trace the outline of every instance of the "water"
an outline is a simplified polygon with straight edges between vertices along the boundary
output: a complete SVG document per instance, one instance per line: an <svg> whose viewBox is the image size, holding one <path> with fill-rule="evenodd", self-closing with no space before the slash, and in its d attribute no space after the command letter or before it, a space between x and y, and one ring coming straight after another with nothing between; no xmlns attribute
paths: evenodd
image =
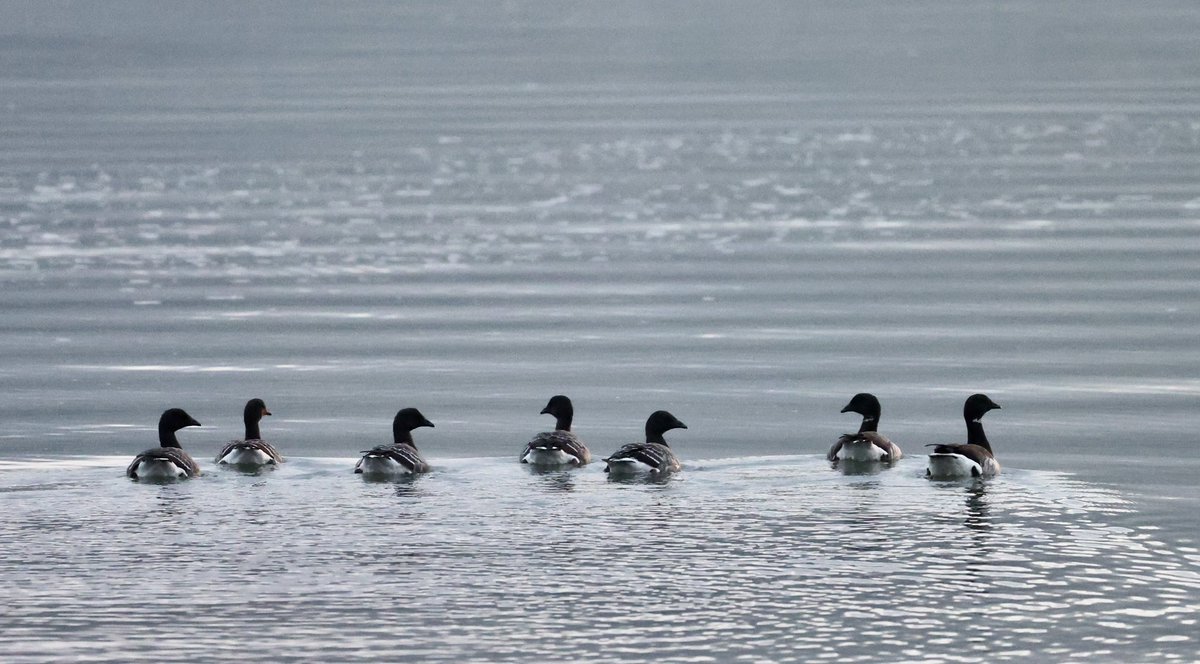
<svg viewBox="0 0 1200 664"><path fill-rule="evenodd" d="M879 6L512 3L495 7L439 3L332 8L213 4L174 12L136 3L0 6L0 405L1 639L6 660L183 658L538 660L1078 659L1151 661L1200 658L1194 411L1200 391L1196 291L1200 252L1200 99L1192 50L1200 16L1187 2L1154 6L924 3ZM575 400L577 430L599 455L637 438L648 413L665 407L690 426L669 436L686 469L666 484L609 484L598 468L536 476L512 462L524 441L551 423L537 412L557 392ZM923 444L962 440L961 400L979 390L1004 406L984 421L1006 474L982 484L930 484L921 478ZM876 475L841 475L819 457L854 419L837 411L863 389L883 400L882 428L910 457ZM198 482L142 487L121 478L123 464L152 441L159 412L181 405L205 425L180 437L210 471ZM438 425L416 437L437 472L412 484L368 484L349 474L355 451L388 440L391 415L414 405ZM275 414L263 430L292 461L259 478L218 471L205 461L238 432L242 404L261 395Z"/></svg>
<svg viewBox="0 0 1200 664"><path fill-rule="evenodd" d="M87 650L90 657L123 660L403 658L451 661L683 659L805 661L827 657L851 661L922 659L948 661L1177 656L1194 658L1200 549L1167 545L1158 526L1139 522L1134 503L1117 492L1056 472L1015 469L992 481L964 484L925 481L920 458L876 474L843 475L812 455L693 461L682 475L666 483L610 483L598 467L537 474L506 459L455 459L412 483L365 483L346 473L354 459L298 459L260 477L215 470L199 481L156 487L121 481L118 458L32 463L6 468L4 541L21 543L4 558L7 661L23 661ZM48 480L50 466L70 473L66 480Z"/></svg>

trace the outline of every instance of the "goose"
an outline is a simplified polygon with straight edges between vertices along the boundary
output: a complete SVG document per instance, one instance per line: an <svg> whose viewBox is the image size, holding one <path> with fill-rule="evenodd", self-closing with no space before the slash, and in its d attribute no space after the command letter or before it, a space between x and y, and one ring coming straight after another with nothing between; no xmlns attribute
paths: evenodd
<svg viewBox="0 0 1200 664"><path fill-rule="evenodd" d="M989 411L1002 408L984 394L973 394L965 402L963 412L968 434L966 444L945 444L933 445L934 449L929 456L926 476L932 479L948 479L992 476L1000 473L1001 469L994 456L981 424L981 417Z"/></svg>
<svg viewBox="0 0 1200 664"><path fill-rule="evenodd" d="M858 393L840 412L853 412L863 416L862 422L857 433L842 434L826 455L829 461L873 462L878 461L891 462L899 459L904 455L899 447L877 431L881 410L880 401L871 393Z"/></svg>
<svg viewBox="0 0 1200 664"><path fill-rule="evenodd" d="M435 426L415 408L405 408L398 411L393 421L393 444L380 446L362 452L363 456L355 466L354 472L366 476L391 476L420 474L429 472L431 468L421 456L416 447L411 433L414 428Z"/></svg>
<svg viewBox="0 0 1200 664"><path fill-rule="evenodd" d="M537 466L585 465L591 461L590 453L586 446L571 430L573 415L573 406L571 400L563 395L556 395L551 398L541 413L553 415L556 419L555 431L539 433L528 442L519 462Z"/></svg>
<svg viewBox="0 0 1200 664"><path fill-rule="evenodd" d="M254 398L247 402L244 409L245 439L229 441L216 457L217 464L255 467L267 465L276 465L285 461L273 445L261 439L259 424L262 417L272 415L262 399Z"/></svg>
<svg viewBox="0 0 1200 664"><path fill-rule="evenodd" d="M198 476L202 473L196 461L182 449L175 432L183 428L202 425L181 408L171 408L162 413L158 425L159 447L149 449L137 455L126 470L126 475L131 479L155 481L170 480Z"/></svg>
<svg viewBox="0 0 1200 664"><path fill-rule="evenodd" d="M675 472L681 469L680 461L669 447L662 434L673 429L688 429L686 425L667 411L661 410L651 414L645 425L645 442L624 445L609 457L604 459L607 464L605 472L615 475L642 472L658 475Z"/></svg>

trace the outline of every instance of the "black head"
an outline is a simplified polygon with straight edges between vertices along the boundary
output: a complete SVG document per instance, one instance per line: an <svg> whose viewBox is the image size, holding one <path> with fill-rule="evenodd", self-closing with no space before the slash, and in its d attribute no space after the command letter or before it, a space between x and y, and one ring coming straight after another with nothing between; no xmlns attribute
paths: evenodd
<svg viewBox="0 0 1200 664"><path fill-rule="evenodd" d="M687 429L688 427L674 416L666 411L660 410L651 414L646 423L645 430L647 442L653 442L666 443L663 439L663 434L669 430L678 429Z"/></svg>
<svg viewBox="0 0 1200 664"><path fill-rule="evenodd" d="M263 400L255 397L247 402L244 411L244 420L247 422L257 422L264 416L268 416L272 415Z"/></svg>
<svg viewBox="0 0 1200 664"><path fill-rule="evenodd" d="M573 418L573 405L569 398L563 395L556 395L550 399L546 406L541 412L541 414L552 414L556 419L556 429L566 431L570 431Z"/></svg>
<svg viewBox="0 0 1200 664"><path fill-rule="evenodd" d="M184 428L194 426L199 427L202 425L182 409L178 408L172 408L163 412L160 418L159 425L160 431L168 431L173 432Z"/></svg>
<svg viewBox="0 0 1200 664"><path fill-rule="evenodd" d="M550 398L549 402L542 410L540 414L549 414L558 417L564 414L573 414L573 407L572 403L568 397L564 395L557 395Z"/></svg>
<svg viewBox="0 0 1200 664"><path fill-rule="evenodd" d="M974 394L967 398L965 402L963 411L964 419L968 422L976 422L980 420L984 414L993 409L1000 409L1001 407L984 394Z"/></svg>
<svg viewBox="0 0 1200 664"><path fill-rule="evenodd" d="M434 424L428 420L415 408L404 408L397 412L393 422L393 428L394 432L408 432L420 427L434 427Z"/></svg>
<svg viewBox="0 0 1200 664"><path fill-rule="evenodd" d="M857 393L850 401L840 412L842 413L853 412L866 417L878 418L881 412L881 406L879 400L873 395L869 393Z"/></svg>

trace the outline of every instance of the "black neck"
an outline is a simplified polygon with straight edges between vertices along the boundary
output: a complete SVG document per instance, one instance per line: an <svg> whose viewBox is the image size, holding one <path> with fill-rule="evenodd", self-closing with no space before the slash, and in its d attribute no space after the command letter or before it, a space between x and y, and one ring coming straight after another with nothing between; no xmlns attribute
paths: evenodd
<svg viewBox="0 0 1200 664"><path fill-rule="evenodd" d="M665 446L669 446L663 436L663 433L659 432L653 432L647 431L646 436L646 443L656 443L661 444Z"/></svg>
<svg viewBox="0 0 1200 664"><path fill-rule="evenodd" d="M966 423L968 435L967 443L980 446L991 452L991 448L983 429L982 424L977 420L970 420L968 419Z"/></svg>
<svg viewBox="0 0 1200 664"><path fill-rule="evenodd" d="M394 445L406 444L415 448L416 447L412 436L411 431L400 429L394 429Z"/></svg>
<svg viewBox="0 0 1200 664"><path fill-rule="evenodd" d="M245 440L257 440L261 438L259 421L250 418L246 418L245 423Z"/></svg>
<svg viewBox="0 0 1200 664"><path fill-rule="evenodd" d="M181 446L177 439L175 432L165 427L160 424L158 433L159 437L159 442L161 447L168 447L181 448Z"/></svg>
<svg viewBox="0 0 1200 664"><path fill-rule="evenodd" d="M574 414L567 412L556 416L557 423L556 424L556 430L565 431L570 431Z"/></svg>
<svg viewBox="0 0 1200 664"><path fill-rule="evenodd" d="M877 432L878 422L878 415L870 416L864 415L862 422L860 426L859 433L872 432Z"/></svg>

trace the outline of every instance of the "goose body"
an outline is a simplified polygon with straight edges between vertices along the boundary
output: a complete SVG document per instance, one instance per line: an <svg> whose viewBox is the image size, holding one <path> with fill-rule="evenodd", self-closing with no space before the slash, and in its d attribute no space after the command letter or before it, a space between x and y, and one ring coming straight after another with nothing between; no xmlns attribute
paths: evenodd
<svg viewBox="0 0 1200 664"><path fill-rule="evenodd" d="M674 429L687 429L686 425L666 411L655 411L647 421L645 429L646 437L645 442L626 444L604 460L607 464L605 472L615 476L645 473L653 475L663 475L681 470L681 463L662 436L665 432Z"/></svg>
<svg viewBox="0 0 1200 664"><path fill-rule="evenodd" d="M217 462L222 465L243 466L254 466L275 465L282 462L283 458L268 441L249 439L251 440L236 440L228 442L218 456Z"/></svg>
<svg viewBox="0 0 1200 664"><path fill-rule="evenodd" d="M975 394L968 398L964 405L964 416L968 432L968 442L964 444L944 444L934 445L934 450L929 456L926 476L932 479L961 479L993 476L1001 472L1001 466L995 458L989 442L983 430L981 419L986 412L1001 407L985 395Z"/></svg>
<svg viewBox="0 0 1200 664"><path fill-rule="evenodd" d="M949 479L992 476L1000 473L1001 466L988 451L979 445L938 445L929 456L927 472L928 477L938 479Z"/></svg>
<svg viewBox="0 0 1200 664"><path fill-rule="evenodd" d="M422 457L416 447L411 434L412 430L419 427L434 427L433 423L428 420L415 408L404 408L397 413L393 422L393 443L389 445L381 445L362 452L362 456L354 468L354 472L368 478L400 477L430 472L431 468Z"/></svg>
<svg viewBox="0 0 1200 664"><path fill-rule="evenodd" d="M902 454L897 446L885 437L875 432L862 432L854 434L843 434L830 450L827 458L831 461L870 462L888 462L901 458Z"/></svg>
<svg viewBox="0 0 1200 664"><path fill-rule="evenodd" d="M355 472L368 476L410 475L430 472L431 469L414 446L405 444L394 444L386 446L377 446L369 450L363 451L363 456L355 467Z"/></svg>
<svg viewBox="0 0 1200 664"><path fill-rule="evenodd" d="M201 469L194 459L181 448L175 432L183 428L193 426L200 427L199 423L182 409L172 408L162 414L158 425L160 446L146 450L136 456L126 470L127 477L137 480L150 481L162 481L188 478L201 475Z"/></svg>
<svg viewBox="0 0 1200 664"><path fill-rule="evenodd" d="M201 471L195 461L183 451L172 448L158 448L147 450L137 456L127 469L127 476L134 479L150 481L157 481L182 479L200 475Z"/></svg>
<svg viewBox="0 0 1200 664"><path fill-rule="evenodd" d="M261 439L259 423L262 417L271 415L263 400L255 398L247 402L244 411L245 434L244 439L231 441L224 446L216 458L217 464L244 467L257 467L282 463L284 459L271 443Z"/></svg>
<svg viewBox="0 0 1200 664"><path fill-rule="evenodd" d="M567 396L555 395L540 414L550 414L556 416L556 427L554 431L539 433L527 444L520 457L520 462L538 466L584 465L590 462L591 456L587 447L571 430L573 415L573 405Z"/></svg>
<svg viewBox="0 0 1200 664"><path fill-rule="evenodd" d="M853 434L845 434L839 437L827 454L827 459L832 462L844 461L855 462L888 462L900 459L904 455L899 447L886 437L878 433L877 429L882 409L877 398L869 393L859 393L840 412L854 412L862 415L863 419L858 432Z"/></svg>

